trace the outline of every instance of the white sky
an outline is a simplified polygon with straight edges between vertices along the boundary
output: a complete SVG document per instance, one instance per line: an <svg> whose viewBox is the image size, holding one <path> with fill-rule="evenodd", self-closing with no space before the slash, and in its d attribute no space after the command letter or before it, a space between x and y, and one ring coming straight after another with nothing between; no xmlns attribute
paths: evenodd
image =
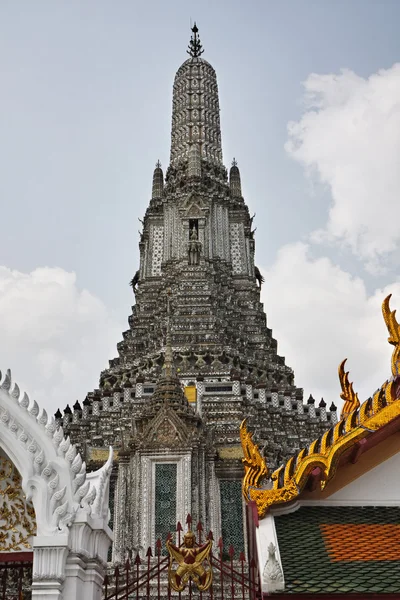
<svg viewBox="0 0 400 600"><path fill-rule="evenodd" d="M315 396L338 403L337 365L345 356L361 400L369 396L390 374L390 350L379 306L386 293L393 292L392 306L400 308L398 198L400 187L400 79L399 2L395 0L308 0L191 2L175 0L154 2L90 0L4 0L0 4L0 194L2 225L0 239L0 368L11 368L21 387L50 411L75 402L96 386L100 371L114 355L134 300L128 284L138 265L138 228L150 197L152 173L157 158L167 167L169 157L172 83L176 70L185 59L191 18L197 20L206 58L216 69L219 83L224 161L228 167L234 155L238 160L245 197L251 212L256 212L256 261L267 279L262 298L280 351L296 374L296 384Z"/></svg>

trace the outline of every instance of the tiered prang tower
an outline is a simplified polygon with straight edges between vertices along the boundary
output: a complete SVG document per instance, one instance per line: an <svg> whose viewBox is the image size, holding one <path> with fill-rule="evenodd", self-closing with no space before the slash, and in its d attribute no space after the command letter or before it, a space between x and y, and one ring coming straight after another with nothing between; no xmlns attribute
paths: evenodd
<svg viewBox="0 0 400 600"><path fill-rule="evenodd" d="M327 412L324 400L316 407L312 397L303 405L302 390L295 386L293 371L277 353L277 343L268 327L260 295L262 276L254 263L255 247L253 221L242 195L239 167L234 159L228 175L222 160L219 99L216 74L212 66L201 57L203 51L195 24L189 46L189 57L178 70L174 80L170 164L164 174L159 162L154 170L151 201L144 217L140 243L140 267L132 280L135 301L127 330L118 346L118 355L101 374L99 389L89 394L83 403L56 415L73 440L79 444L89 464L97 465L110 443L116 449L118 470L114 474L114 561L121 561L128 554L147 547L190 513L218 536L223 535L226 544L244 549L245 543L241 490L242 467L239 425L246 416L252 430L263 434L264 451L271 466L276 466L320 434L337 419L334 405Z"/></svg>

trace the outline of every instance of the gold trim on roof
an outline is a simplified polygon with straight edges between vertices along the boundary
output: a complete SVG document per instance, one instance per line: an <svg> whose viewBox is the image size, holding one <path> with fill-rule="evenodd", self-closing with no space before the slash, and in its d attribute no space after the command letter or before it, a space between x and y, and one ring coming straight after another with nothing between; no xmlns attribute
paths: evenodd
<svg viewBox="0 0 400 600"><path fill-rule="evenodd" d="M244 464L245 472L244 478L242 482L242 490L246 499L246 490L251 487L257 487L262 480L268 477L269 473L267 465L264 458L260 454L258 446L253 442L252 437L253 434L246 429L246 419L241 423L240 430L240 436L244 457L242 460Z"/></svg>
<svg viewBox="0 0 400 600"><path fill-rule="evenodd" d="M358 394L354 392L353 383L349 382L348 376L349 372L344 369L347 359L346 357L340 364L338 369L339 379L342 391L340 398L345 401L341 413L341 418L348 416L352 411L357 409L360 405Z"/></svg>
<svg viewBox="0 0 400 600"><path fill-rule="evenodd" d="M391 362L392 373L393 377L399 376L400 360L400 326L396 319L396 310L391 311L389 305L391 297L390 293L383 302L382 309L383 317L389 333L388 342L394 346Z"/></svg>
<svg viewBox="0 0 400 600"><path fill-rule="evenodd" d="M245 421L241 424L240 434L245 457L243 460L245 472L242 489L245 499L255 501L260 519L264 517L270 506L288 502L295 499L303 490L312 471L316 468L320 469L320 485L322 490L335 474L340 458L346 450L400 416L400 399L397 395L400 387L393 380L385 382L375 394L361 405L342 417L340 421L296 455L290 458L286 464L272 473L271 478L272 484L270 489L260 488L260 481L268 472L265 462L252 438L252 434L247 430ZM392 370L397 378L397 366L399 359L400 328L395 318L395 312L389 309L390 296L383 301L382 311L391 336L388 341L395 346L392 358ZM355 402L358 398L348 380L348 373L344 372L344 360L339 369L343 393L346 402Z"/></svg>

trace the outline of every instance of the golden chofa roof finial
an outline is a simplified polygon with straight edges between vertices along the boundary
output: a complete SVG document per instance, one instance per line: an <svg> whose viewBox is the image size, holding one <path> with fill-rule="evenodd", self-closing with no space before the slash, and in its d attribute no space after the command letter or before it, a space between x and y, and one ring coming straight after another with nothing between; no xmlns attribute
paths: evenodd
<svg viewBox="0 0 400 600"><path fill-rule="evenodd" d="M240 430L240 436L244 457L242 461L244 465L245 473L242 483L242 491L246 500L250 499L248 495L249 491L249 488L255 487L257 488L262 480L268 478L269 472L265 459L262 457L258 447L254 442L252 438L252 433L247 430L246 419L241 423Z"/></svg>
<svg viewBox="0 0 400 600"><path fill-rule="evenodd" d="M353 383L349 382L349 377L348 379L349 372L345 370L345 365L347 358L340 363L338 370L339 379L342 391L340 395L341 399L345 402L341 412L341 418L347 417L350 413L359 408L360 404L358 394L354 392Z"/></svg>
<svg viewBox="0 0 400 600"><path fill-rule="evenodd" d="M399 375L400 369L400 326L396 319L396 310L391 310L389 305L392 294L389 294L382 303L382 309L383 317L389 333L388 342L394 346L391 362L392 375L395 377Z"/></svg>
<svg viewBox="0 0 400 600"><path fill-rule="evenodd" d="M339 366L339 375L342 388L342 397L345 401L341 419L323 434L293 456L269 476L273 487L261 487L259 484L265 464L243 421L240 432L244 456L245 476L243 480L243 494L246 500L256 503L259 518L263 518L271 506L289 502L297 498L303 491L316 466L320 471L319 475L321 490L326 488L330 481L334 477L342 455L349 452L348 459L362 440L370 438L377 432L400 419L400 388L398 384L400 365L400 327L395 318L395 311L391 311L389 307L390 295L383 302L382 311L390 334L389 342L395 347L392 358L393 379L385 382L373 395L356 408L358 397L348 379L348 372L345 372L345 360ZM394 431L389 429L388 436Z"/></svg>

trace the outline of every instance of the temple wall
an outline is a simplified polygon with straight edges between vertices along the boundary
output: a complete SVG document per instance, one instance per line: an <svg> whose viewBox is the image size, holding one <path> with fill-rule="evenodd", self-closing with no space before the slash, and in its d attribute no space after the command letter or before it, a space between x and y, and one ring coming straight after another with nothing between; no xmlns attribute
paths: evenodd
<svg viewBox="0 0 400 600"><path fill-rule="evenodd" d="M400 502L400 481L398 475L400 468L400 452L381 463L362 475L357 479L336 492L329 497L329 502L342 503L349 503L370 504L370 503L383 505L394 504L398 505Z"/></svg>

